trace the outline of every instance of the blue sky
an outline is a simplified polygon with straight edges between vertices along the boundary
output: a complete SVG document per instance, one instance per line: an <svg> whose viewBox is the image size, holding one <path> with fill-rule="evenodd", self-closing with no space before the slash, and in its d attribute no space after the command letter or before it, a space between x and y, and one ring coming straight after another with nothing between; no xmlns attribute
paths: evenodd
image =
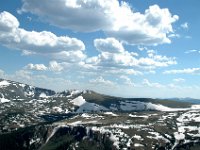
<svg viewBox="0 0 200 150"><path fill-rule="evenodd" d="M112 95L128 97L159 97L163 98L174 97L187 97L200 98L200 65L200 53L199 38L200 32L199 28L200 24L199 9L200 1L194 0L170 0L166 1L154 0L129 0L125 1L109 0L45 0L41 1L29 0L0 0L0 78L10 79L30 84L41 87L53 89L57 91L61 91L67 89L90 89L99 92Z"/></svg>

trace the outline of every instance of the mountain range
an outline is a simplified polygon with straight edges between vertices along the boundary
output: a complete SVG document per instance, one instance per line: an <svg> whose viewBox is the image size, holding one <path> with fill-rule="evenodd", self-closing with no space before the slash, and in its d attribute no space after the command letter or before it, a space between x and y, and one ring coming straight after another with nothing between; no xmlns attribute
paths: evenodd
<svg viewBox="0 0 200 150"><path fill-rule="evenodd" d="M88 90L69 90L58 92L48 89L40 88L17 82L3 79L0 79L0 149L4 150L15 149L21 149L25 150L34 149L104 149L174 149L182 149L186 148L195 150L200 148L200 106L196 100L192 99L163 99L141 98L124 98L105 95Z"/></svg>

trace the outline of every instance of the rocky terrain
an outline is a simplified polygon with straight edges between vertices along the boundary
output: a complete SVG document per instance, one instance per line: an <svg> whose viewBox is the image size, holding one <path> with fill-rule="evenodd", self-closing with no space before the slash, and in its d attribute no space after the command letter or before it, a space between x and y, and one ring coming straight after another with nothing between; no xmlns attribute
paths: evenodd
<svg viewBox="0 0 200 150"><path fill-rule="evenodd" d="M169 100L142 98L123 98L104 95L91 91L69 90L61 92L56 92L52 90L44 89L8 80L0 79L0 150L11 150L15 149L26 150L41 150L50 149L54 150L71 149L101 150L126 149L146 150L157 149L187 149L196 150L200 149L200 105L187 102L182 102L174 100Z"/></svg>

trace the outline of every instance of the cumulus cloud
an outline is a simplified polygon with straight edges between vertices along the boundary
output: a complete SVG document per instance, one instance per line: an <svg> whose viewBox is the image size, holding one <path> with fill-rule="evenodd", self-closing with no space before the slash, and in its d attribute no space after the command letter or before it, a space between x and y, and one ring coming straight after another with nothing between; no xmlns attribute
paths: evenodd
<svg viewBox="0 0 200 150"><path fill-rule="evenodd" d="M24 71L30 70L41 71L48 71L59 72L63 71L66 66L67 63L66 62L58 63L58 62L54 60L55 61L50 61L48 66L46 66L43 64L34 64L30 63L23 68L24 69L25 69Z"/></svg>
<svg viewBox="0 0 200 150"><path fill-rule="evenodd" d="M53 59L57 59L62 60L66 62L71 62L71 63L75 62L79 62L85 60L83 59L87 58L86 53L85 55L82 51L78 50L80 51L63 51L56 53L52 53L51 56Z"/></svg>
<svg viewBox="0 0 200 150"><path fill-rule="evenodd" d="M173 70L168 70L163 72L163 74L200 74L200 68L188 68L184 69L181 69L177 70L179 69L175 70L177 69Z"/></svg>
<svg viewBox="0 0 200 150"><path fill-rule="evenodd" d="M116 53L124 52L124 48L122 44L117 40L114 38L109 38L105 39L95 39L94 41L94 45L97 49L98 50L101 52L105 52Z"/></svg>
<svg viewBox="0 0 200 150"><path fill-rule="evenodd" d="M101 75L100 77L97 77L99 78L89 80L89 83L94 84L106 86L113 86L115 83L109 80L104 79Z"/></svg>
<svg viewBox="0 0 200 150"><path fill-rule="evenodd" d="M124 48L121 43L117 40L113 38L108 38L104 39L95 39L94 41L94 45L96 48L100 53L98 56L91 57L86 60L87 63L92 64L98 66L111 67L128 66L135 65L136 61L136 60L132 55L130 52L124 50Z"/></svg>
<svg viewBox="0 0 200 150"><path fill-rule="evenodd" d="M24 80L28 81L26 80L31 80L32 78L33 73L31 71L25 70L19 70L15 72L16 73L7 77L10 78L15 81L26 81Z"/></svg>
<svg viewBox="0 0 200 150"><path fill-rule="evenodd" d="M81 51L71 51L67 52L63 51L55 54L54 52L51 56L55 60L60 58L61 62L51 61L47 67L41 67L41 65L35 64L36 65L30 64L26 67L33 70L45 70L57 72L66 71L66 72L70 70L74 72L83 72L92 73L96 74L101 73L101 75L106 74L116 74L123 75L121 74L132 75L142 75L146 73L155 72L154 69L161 67L165 67L176 64L176 58L159 55L153 50L146 50L147 56L145 57L139 57L138 53L126 51L123 46L119 41L114 38L108 38L104 39L94 39L94 45L99 53L97 56L88 57Z"/></svg>
<svg viewBox="0 0 200 150"><path fill-rule="evenodd" d="M120 79L122 79L124 84L128 85L129 86L135 86L135 85L131 80L130 78L124 75L120 76Z"/></svg>
<svg viewBox="0 0 200 150"><path fill-rule="evenodd" d="M182 24L181 23L181 28L186 29L190 28L189 27L188 23L186 22Z"/></svg>
<svg viewBox="0 0 200 150"><path fill-rule="evenodd" d="M165 86L159 83L150 82L148 79L143 79L143 80L142 84L145 86L150 87L160 88Z"/></svg>
<svg viewBox="0 0 200 150"><path fill-rule="evenodd" d="M113 30L108 31L108 35L111 35L125 42L126 43L132 44L149 45L155 45L165 43L170 43L171 41L168 36L169 33L173 33L172 23L179 19L177 15L172 16L168 9L161 9L158 5L154 5L149 7L149 9L145 10L145 13L143 14L136 12L135 13L130 10L130 7L125 7L130 11L126 11L126 13L119 22L122 21L121 26L118 27Z"/></svg>
<svg viewBox="0 0 200 150"><path fill-rule="evenodd" d="M52 71L59 72L63 70L64 69L62 65L59 63L55 61L51 61L49 64L49 69Z"/></svg>
<svg viewBox="0 0 200 150"><path fill-rule="evenodd" d="M44 71L48 69L44 64L33 64L31 63L29 64L23 68L27 69L39 71Z"/></svg>
<svg viewBox="0 0 200 150"><path fill-rule="evenodd" d="M120 42L113 38L107 38L105 39L98 39L94 40L94 45L98 50L101 53L97 56L94 56L87 59L85 63L91 64L95 66L99 66L107 68L113 68L111 67L119 68L123 68L130 69L130 67L145 69L154 69L157 67L168 67L166 66L177 64L176 59L177 58L158 55L153 51L149 51L147 57L143 57L137 58L134 52L132 52L126 51Z"/></svg>
<svg viewBox="0 0 200 150"><path fill-rule="evenodd" d="M166 67L172 65L176 65L177 63L176 58L174 57L170 57L159 55L153 50L147 50L147 55L149 56L145 58L141 58L138 60L140 65L145 67L146 66L148 67L146 68L152 69L158 67Z"/></svg>
<svg viewBox="0 0 200 150"><path fill-rule="evenodd" d="M75 38L71 38L67 36L57 36L54 34L50 32L46 31L39 32L35 31L27 31L19 27L19 23L16 17L11 14L5 11L0 13L0 43L5 46L11 48L21 50L23 51L25 55L33 53L38 53L42 54L49 53L55 53L63 51L81 51L85 49L85 46L83 42Z"/></svg>
<svg viewBox="0 0 200 150"><path fill-rule="evenodd" d="M157 5L150 6L144 13L136 12L132 10L130 5L124 1L112 0L87 0L89 1L81 0L43 0L42 2L33 0L23 0L23 4L22 8L17 12L21 13L26 12L30 12L37 15L42 20L46 21L53 25L73 30L73 31L88 32L98 31L102 30L103 31L110 36L116 37L118 39L126 43L130 44L134 44L155 45L165 43L170 43L170 38L169 40L168 34L173 33L173 29L172 24L177 21L179 17L176 15L172 15L167 8L161 8ZM56 6L56 10L54 6Z"/></svg>

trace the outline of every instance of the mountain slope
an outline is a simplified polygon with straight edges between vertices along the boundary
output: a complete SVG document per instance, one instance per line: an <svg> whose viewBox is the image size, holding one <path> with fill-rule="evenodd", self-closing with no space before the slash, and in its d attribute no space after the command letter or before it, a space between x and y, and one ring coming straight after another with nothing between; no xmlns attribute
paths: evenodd
<svg viewBox="0 0 200 150"><path fill-rule="evenodd" d="M22 112L30 113L35 115L39 115L53 113L64 113L75 112L82 113L80 112L103 111L133 111L148 110L171 111L175 110L174 108L187 108L191 107L191 103L179 103L175 101L154 99L144 98L124 98L109 96L101 94L88 90L84 91L74 90L70 90L56 93L55 91L36 87L12 81L0 79L0 98L1 108L0 113L4 113L8 112L11 113Z"/></svg>
<svg viewBox="0 0 200 150"><path fill-rule="evenodd" d="M90 112L99 112L103 111L110 112L120 112L143 111L178 111L182 110L191 109L192 104L188 103L178 103L175 101L163 100L144 98L123 98L110 96L97 93L93 91L85 90L87 91L71 90L60 92L56 92L52 90L40 88L12 81L0 79L0 125L1 129L0 131L4 132L27 126L34 125L40 123L52 121L56 121L71 117L77 113Z"/></svg>
<svg viewBox="0 0 200 150"><path fill-rule="evenodd" d="M200 144L200 105L193 105L190 103L178 102L171 100L165 100L145 98L123 98L110 96L97 93L93 91L68 90L60 92L36 87L12 81L0 79L0 149L13 150L13 149L34 150L40 149L41 150L50 149L54 150L67 149L85 149L89 150L100 149L104 150L113 149L149 149L183 149L187 148L192 149L199 148Z"/></svg>
<svg viewBox="0 0 200 150"><path fill-rule="evenodd" d="M93 91L90 91L88 92L83 93L83 98L87 100L88 102L92 102L109 107L110 104L115 103L115 104L121 101L127 101L132 102L130 101L141 102L157 104L160 104L168 107L177 108L187 108L191 106L193 104L189 102L180 102L173 100L164 99L160 99L142 98L126 98L116 97L100 94Z"/></svg>

